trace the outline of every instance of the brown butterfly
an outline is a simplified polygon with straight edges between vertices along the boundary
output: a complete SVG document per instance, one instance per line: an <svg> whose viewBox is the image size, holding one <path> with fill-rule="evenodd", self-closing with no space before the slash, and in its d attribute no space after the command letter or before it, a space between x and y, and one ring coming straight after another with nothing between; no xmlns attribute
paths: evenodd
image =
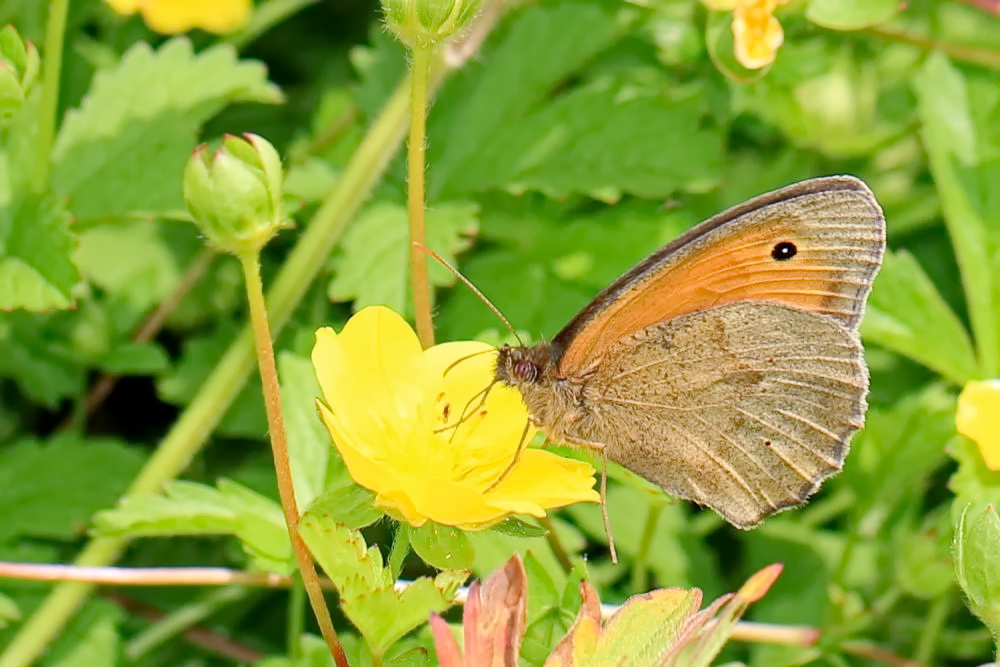
<svg viewBox="0 0 1000 667"><path fill-rule="evenodd" d="M883 212L868 187L855 177L839 176L805 181L758 197L715 216L672 241L615 281L592 301L550 343L500 348L495 379L519 390L533 420L552 441L592 448L677 496L711 507L730 523L746 530L773 513L804 502L825 479L841 469L851 436L863 426L869 377L857 328L886 244Z"/></svg>

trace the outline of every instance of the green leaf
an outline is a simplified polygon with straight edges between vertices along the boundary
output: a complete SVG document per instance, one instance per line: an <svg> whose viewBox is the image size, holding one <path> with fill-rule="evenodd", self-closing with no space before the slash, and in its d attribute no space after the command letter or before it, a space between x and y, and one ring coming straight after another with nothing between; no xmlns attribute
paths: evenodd
<svg viewBox="0 0 1000 667"><path fill-rule="evenodd" d="M41 538L67 540L79 538L93 513L100 509L112 506L139 469L143 459L141 454L121 441L110 439L85 439L65 434L45 443L25 439L6 446L0 452L0 541L24 535Z"/></svg>
<svg viewBox="0 0 1000 667"><path fill-rule="evenodd" d="M100 362L100 368L106 372L121 375L137 375L154 374L168 367L169 361L163 348L155 343L136 343L126 342L117 345L111 349L107 355L103 356Z"/></svg>
<svg viewBox="0 0 1000 667"><path fill-rule="evenodd" d="M230 480L220 480L217 488L197 483L178 480L168 485L163 494L128 498L114 509L101 512L95 517L95 528L100 535L134 537L187 535L233 535L239 539L245 551L253 560L253 568L288 575L295 567L282 512L278 503Z"/></svg>
<svg viewBox="0 0 1000 667"><path fill-rule="evenodd" d="M994 505L982 506L969 505L965 508L958 523L954 540L955 572L959 583L965 594L967 603L971 611L987 625L996 642L1000 642L1000 563L995 556L1000 550L1000 521Z"/></svg>
<svg viewBox="0 0 1000 667"><path fill-rule="evenodd" d="M543 537L547 532L545 529L526 522L514 516L511 516L498 523L493 525L490 529L502 534L513 537L530 538L534 538Z"/></svg>
<svg viewBox="0 0 1000 667"><path fill-rule="evenodd" d="M71 624L61 635L46 663L54 667L76 667L80 665L117 665L121 649L121 640L119 628L125 614L123 609L107 600L91 600L81 611L76 614Z"/></svg>
<svg viewBox="0 0 1000 667"><path fill-rule="evenodd" d="M180 362L170 371L159 376L157 380L157 392L164 400L177 405L186 405L195 397L221 357L227 351L240 330L239 324L227 320L218 325L216 329L203 336L189 336L185 340ZM232 403L215 432L220 436L258 438L268 430L259 376L255 373L241 388L237 397Z"/></svg>
<svg viewBox="0 0 1000 667"><path fill-rule="evenodd" d="M701 100L693 95L676 101L657 93L643 94L603 81L570 92L542 106L519 121L499 129L490 143L478 151L474 167L453 174L448 191L461 192L504 188L516 191L537 190L558 198L578 193L613 202L626 193L648 198L662 198L680 189L706 189L717 180L721 162L721 136L717 131L706 129Z"/></svg>
<svg viewBox="0 0 1000 667"><path fill-rule="evenodd" d="M427 563L441 570L465 570L471 568L475 557L475 551L465 532L457 528L428 522L424 525L410 530L411 545L415 552Z"/></svg>
<svg viewBox="0 0 1000 667"><path fill-rule="evenodd" d="M311 504L308 511L317 515L327 515L337 523L351 529L357 529L370 525L384 516L383 512L374 507L374 493L355 484L350 484L323 491Z"/></svg>
<svg viewBox="0 0 1000 667"><path fill-rule="evenodd" d="M308 507L323 490L327 475L327 470L333 445L330 437L317 413L315 402L320 393L311 360L288 352L281 352L278 358L278 370L281 381L281 398L292 474L297 503L300 508Z"/></svg>
<svg viewBox="0 0 1000 667"><path fill-rule="evenodd" d="M16 603L10 598L0 593L0 628L6 627L11 623L20 620L22 616L21 612Z"/></svg>
<svg viewBox="0 0 1000 667"><path fill-rule="evenodd" d="M84 384L84 365L68 339L71 326L57 316L70 314L64 311L45 319L30 316L23 312L0 314L0 344L4 352L0 356L0 376L14 379L22 390L30 399L54 409L61 399L75 395Z"/></svg>
<svg viewBox="0 0 1000 667"><path fill-rule="evenodd" d="M896 0L810 0L805 11L806 18L819 25L828 28L838 30L857 30L882 23L887 21L900 11L902 5Z"/></svg>
<svg viewBox="0 0 1000 667"><path fill-rule="evenodd" d="M368 305L385 305L400 313L409 312L409 239L406 208L385 202L372 205L355 221L346 233L334 260L334 277L329 287L329 297L336 301L353 301L356 310ZM466 202L455 202L435 205L426 212L426 245L454 265L455 255L468 247L478 228L477 205ZM453 284L455 279L452 273L428 257L431 284L436 286Z"/></svg>
<svg viewBox="0 0 1000 667"><path fill-rule="evenodd" d="M973 441L964 437L955 437L950 444L947 452L958 462L958 468L949 481L949 487L957 497L953 506L956 511L961 511L967 503L1000 505L1000 471L994 471L987 467L979 449Z"/></svg>
<svg viewBox="0 0 1000 667"><path fill-rule="evenodd" d="M952 382L960 384L977 375L977 361L966 330L913 256L903 251L886 253L881 270L875 282L861 329L864 337L931 368Z"/></svg>
<svg viewBox="0 0 1000 667"><path fill-rule="evenodd" d="M602 631L592 658L592 664L619 664L623 658L635 660L637 664L655 660L665 654L676 642L690 617L700 609L702 597L700 591L669 588L631 597L609 620Z"/></svg>
<svg viewBox="0 0 1000 667"><path fill-rule="evenodd" d="M70 218L68 211L56 198L50 196L40 197L21 192L12 194L9 190L13 183L4 183L0 188L8 191L0 194L0 311L21 308L36 311L67 308L72 304L71 288L79 281L78 271L70 258L76 244L76 240L69 230ZM0 169L7 170L5 163Z"/></svg>
<svg viewBox="0 0 1000 667"><path fill-rule="evenodd" d="M940 52L931 55L914 79L923 138L930 160L930 167L942 202L945 219L962 275L965 294L980 361L978 374L983 377L1000 376L1000 227L995 222L1000 219L1000 193L994 185L1000 180L1000 146L990 141L993 130L988 124L1000 110L1000 103L994 87L969 81Z"/></svg>
<svg viewBox="0 0 1000 667"><path fill-rule="evenodd" d="M898 400L892 405L869 409L865 429L856 437L850 456L851 463L836 483L849 485L856 496L852 507L857 521L873 528L890 515L899 504L911 496L914 489L923 487L932 471L946 461L945 447L955 436L955 397L939 385L932 385Z"/></svg>
<svg viewBox="0 0 1000 667"><path fill-rule="evenodd" d="M450 600L460 581L455 573L445 573L434 580L420 577L401 592L396 591L389 568L384 567L381 553L376 546L368 548L360 533L337 523L331 516L307 511L300 524L300 532L310 551L337 588L344 612L365 638L373 654L382 655L390 645L407 632L426 621L431 611L441 612L450 605Z"/></svg>
<svg viewBox="0 0 1000 667"><path fill-rule="evenodd" d="M517 13L498 36L496 48L488 49L481 65L468 67L454 77L440 94L429 122L428 197L431 202L454 198L467 192L469 181L484 181L474 174L481 168L488 173L501 165L484 164L483 153L496 149L498 134L517 122L529 109L544 102L554 88L563 84L600 52L625 36L632 16L620 2L574 2L562 0Z"/></svg>
<svg viewBox="0 0 1000 667"><path fill-rule="evenodd" d="M56 141L52 179L54 189L69 200L71 209L77 220L95 222L137 213L162 214L183 210L181 171L191 152L198 127L231 102L280 102L280 92L266 80L266 70L260 63L239 61L234 47L222 44L195 54L187 38L173 38L154 52L143 41L133 46L113 69L98 72L80 107L67 113Z"/></svg>

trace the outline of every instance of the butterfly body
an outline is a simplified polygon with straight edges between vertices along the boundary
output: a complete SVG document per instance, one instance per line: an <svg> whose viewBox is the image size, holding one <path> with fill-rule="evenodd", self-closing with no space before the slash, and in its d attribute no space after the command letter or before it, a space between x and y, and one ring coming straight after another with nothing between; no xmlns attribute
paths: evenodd
<svg viewBox="0 0 1000 667"><path fill-rule="evenodd" d="M869 378L856 328L884 248L884 220L867 186L851 176L809 180L762 196L704 222L661 249L609 286L550 342L531 347L504 347L499 354L495 379L518 389L533 419L553 441L594 448L674 495L712 507L730 523L747 529L776 511L802 503L825 478L841 469L851 435L862 427Z"/></svg>

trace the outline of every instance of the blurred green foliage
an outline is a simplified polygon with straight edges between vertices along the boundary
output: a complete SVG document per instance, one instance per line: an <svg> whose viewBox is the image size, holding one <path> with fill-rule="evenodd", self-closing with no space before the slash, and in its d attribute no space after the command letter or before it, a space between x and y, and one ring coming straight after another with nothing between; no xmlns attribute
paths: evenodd
<svg viewBox="0 0 1000 667"><path fill-rule="evenodd" d="M428 153L429 240L533 339L552 335L605 284L681 231L720 210L764 191L816 175L850 173L868 181L886 211L890 248L862 328L873 378L867 429L856 437L845 467L807 507L779 515L751 533L731 529L710 513L668 500L614 470L608 501L622 563L610 565L598 507L578 506L556 514L551 523L570 556L586 554L588 576L607 603L656 587L697 585L712 600L771 562L784 563L784 575L750 611L751 620L816 626L823 638L813 647L732 643L724 656L755 666L878 664L879 651L927 665L975 665L992 659L992 635L962 603L966 594L981 617L995 614L997 582L961 592L971 571L992 577L1000 555L968 540L995 539L995 515L982 512L1000 500L1000 473L986 469L975 447L954 433L955 395L966 380L1000 376L1000 17L958 0L791 2L778 13L786 34L773 67L749 73L732 60L728 14L710 13L697 0L543 0L510 6L479 52L445 82L430 109ZM72 4L65 46L60 115L48 182L41 190L30 182L37 91L3 122L0 168L0 560L68 562L83 543L96 511L110 509L182 409L189 404L245 319L237 265L225 257L205 261L196 229L182 220L181 171L195 144L248 130L268 137L286 156L288 207L300 228L285 232L265 250L265 281L275 273L405 72L406 55L381 26L372 1L316 2L250 39L156 36L135 19L118 18L96 0ZM385 648L425 618L391 589L392 578L434 575L419 559L393 560L393 532L370 512L371 497L351 486L313 413L314 386L307 357L316 327L341 324L355 308L376 302L407 311L404 166L397 155L278 339L297 484L323 510L310 520L364 528L365 544L344 533L343 546L371 556L359 573L408 612L380 626L348 604L344 609L368 639ZM96 527L108 534L188 536L135 541L121 562L131 565L220 565L286 571L291 565L274 490L259 385L249 381L181 482L143 505L127 504L99 515ZM427 531L405 537L429 563L451 549L481 577L521 550L529 578L528 631L522 659L538 665L577 612L579 567L566 574L550 544L525 526L463 537ZM235 660L172 636L149 652L135 648L147 622L126 611L139 602L168 614L204 603L205 592L152 587L125 591L129 600L93 597L54 645L45 665L116 664L123 652L139 665L218 665ZM284 628L302 603L281 592L247 589L202 621L271 665L290 664ZM499 339L504 333L487 307L435 267L438 339ZM0 593L0 648L38 604L50 586L2 581ZM46 3L0 1L0 18L39 46L44 69ZM424 627L393 645L386 656L419 665L430 638ZM135 339L141 325L183 285L189 288L152 339ZM963 516L962 551L976 558L954 574L952 538ZM119 379L106 401L93 407L88 397L105 374ZM326 664L322 647L309 637L298 647L313 665ZM429 582L409 595L444 608ZM363 664L361 640L346 633L346 648Z"/></svg>

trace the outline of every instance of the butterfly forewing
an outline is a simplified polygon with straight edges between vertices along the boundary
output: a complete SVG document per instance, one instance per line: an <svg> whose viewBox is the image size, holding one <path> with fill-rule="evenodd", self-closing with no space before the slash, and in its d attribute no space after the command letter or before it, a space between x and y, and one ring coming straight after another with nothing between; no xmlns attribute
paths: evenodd
<svg viewBox="0 0 1000 667"><path fill-rule="evenodd" d="M867 186L853 177L832 177L803 182L763 196L714 217L670 243L612 284L572 321L553 341L560 353L559 368L564 375L584 374L599 364L608 347L622 337L650 325L696 311L744 300L764 300L831 316L850 328L857 325L884 249L884 226L881 210Z"/></svg>

